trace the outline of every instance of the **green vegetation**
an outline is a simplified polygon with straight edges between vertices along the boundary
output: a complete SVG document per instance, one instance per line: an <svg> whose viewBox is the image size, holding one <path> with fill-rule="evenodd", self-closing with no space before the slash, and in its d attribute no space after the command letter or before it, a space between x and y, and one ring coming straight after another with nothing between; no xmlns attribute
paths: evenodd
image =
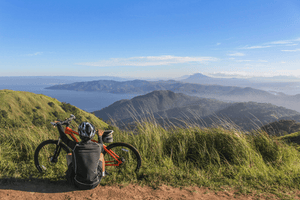
<svg viewBox="0 0 300 200"><path fill-rule="evenodd" d="M192 127L183 129L179 128L175 128L171 130L167 130L154 123L145 122L138 125L137 134L125 134L125 132L117 132L114 136L114 141L122 141L130 143L138 149L143 159L142 167L140 173L132 180L129 175L110 176L104 179L106 183L112 184L123 182L133 182L141 184L156 186L162 184L169 184L175 186L187 186L192 185L205 186L217 189L221 187L234 187L243 192L254 190L261 191L267 191L279 195L283 192L295 189L299 189L300 155L294 146L274 137L270 137L263 132L259 132L250 134L242 133L235 130L226 130L222 128L217 128L201 129L196 127Z"/></svg>
<svg viewBox="0 0 300 200"><path fill-rule="evenodd" d="M33 177L57 180L62 178L63 170L55 174L42 175L37 172L33 162L33 154L38 144L47 139L58 139L57 130L47 126L46 122L53 120L58 116L62 118L69 117L70 112L76 111L76 117L81 115L83 120L88 120L95 124L97 128L114 129L114 142L123 142L130 143L138 149L142 157L142 166L138 174L133 173L123 174L113 174L104 178L101 184L123 184L134 183L156 187L162 184L166 184L178 187L191 185L204 186L214 189L235 188L241 193L255 192L262 193L266 192L276 194L279 198L290 197L291 191L300 189L300 155L296 145L288 143L286 137L272 137L262 132L245 133L234 129L228 130L221 128L213 128L201 129L195 126L184 128L165 129L153 121L138 122L137 127L134 131L122 131L115 127L105 124L94 116L70 105L61 103L54 99L41 95L36 95L29 93L6 91L0 91L1 109L8 113L1 116L8 122L15 122L15 124L8 123L0 129L0 178L11 177L29 179ZM11 97L6 105L1 98L5 97L4 93L8 93ZM43 116L43 120L33 123L35 113L39 116ZM16 99L23 98L21 103ZM49 102L55 103L50 107ZM31 112L35 108L38 112ZM79 124L73 122L75 127ZM35 106L41 106L38 110ZM30 112L24 115L25 111Z"/></svg>
<svg viewBox="0 0 300 200"><path fill-rule="evenodd" d="M57 140L59 135L57 129L52 127L50 122L59 119L63 120L73 114L78 118L72 123L72 127L76 130L81 121L91 121L97 128L106 129L108 125L93 115L77 108L69 104L59 102L58 100L42 95L25 92L6 90L0 90L0 177L14 177L19 178L40 177L35 168L33 158L36 147L43 141L50 139ZM64 172L60 170L60 174L51 176L63 176Z"/></svg>

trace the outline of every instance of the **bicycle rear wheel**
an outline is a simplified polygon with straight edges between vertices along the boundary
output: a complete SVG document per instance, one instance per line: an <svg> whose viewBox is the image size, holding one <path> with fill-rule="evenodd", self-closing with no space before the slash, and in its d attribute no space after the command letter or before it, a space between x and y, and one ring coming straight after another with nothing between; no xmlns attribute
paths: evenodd
<svg viewBox="0 0 300 200"><path fill-rule="evenodd" d="M52 174L52 173L58 176L60 175L63 176L67 169L66 158L67 153L71 153L67 146L60 142L58 146L58 140L48 140L43 142L36 148L34 156L34 160L36 167L40 173L48 174Z"/></svg>
<svg viewBox="0 0 300 200"><path fill-rule="evenodd" d="M103 154L104 154L104 158L106 163L105 169L110 173L108 174L119 173L125 173L138 172L141 166L141 157L137 149L131 145L126 143L122 143L120 142L118 143L113 143L106 147L113 155L115 152L116 156L114 157L123 162L118 166L110 166L108 165L114 164L118 164L118 160L117 162L109 153L105 151Z"/></svg>

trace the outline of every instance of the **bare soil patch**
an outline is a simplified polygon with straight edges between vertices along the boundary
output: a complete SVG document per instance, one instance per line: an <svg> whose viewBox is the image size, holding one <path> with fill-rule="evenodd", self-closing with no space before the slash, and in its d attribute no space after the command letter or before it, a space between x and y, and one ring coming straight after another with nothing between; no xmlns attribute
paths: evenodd
<svg viewBox="0 0 300 200"><path fill-rule="evenodd" d="M203 187L192 187L176 188L164 185L157 188L153 188L146 186L132 185L122 186L118 185L110 186L102 186L100 185L94 189L90 190L81 191L67 184L66 181L59 181L55 182L34 180L32 181L0 181L0 199L4 200L25 199L47 199L64 200L87 199L91 200L96 199L120 199L124 200L131 199L188 199L211 200L240 199L281 199L276 197L273 195L267 195L263 194L257 195L253 194L243 195L237 193L233 190L214 191ZM300 199L297 195L294 199Z"/></svg>

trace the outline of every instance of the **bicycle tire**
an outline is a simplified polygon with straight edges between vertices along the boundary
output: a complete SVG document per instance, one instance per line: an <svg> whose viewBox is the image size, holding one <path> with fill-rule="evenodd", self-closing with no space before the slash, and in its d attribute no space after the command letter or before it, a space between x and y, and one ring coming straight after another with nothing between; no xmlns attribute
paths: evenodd
<svg viewBox="0 0 300 200"><path fill-rule="evenodd" d="M45 174L55 173L57 175L62 174L60 175L64 175L64 174L67 169L66 159L66 155L70 152L69 148L64 144L60 143L58 148L57 149L58 140L48 140L44 141L37 147L35 151L34 158L35 165L39 172Z"/></svg>
<svg viewBox="0 0 300 200"><path fill-rule="evenodd" d="M123 163L118 166L105 166L105 170L107 170L109 174L116 173L122 173L126 172L127 173L134 172L138 172L141 166L141 157L137 149L133 146L127 143L117 142L119 143L113 143L106 147L108 149L106 150L111 150L114 152L122 159ZM109 161L112 163L117 163L116 160L105 151L103 152L105 161Z"/></svg>

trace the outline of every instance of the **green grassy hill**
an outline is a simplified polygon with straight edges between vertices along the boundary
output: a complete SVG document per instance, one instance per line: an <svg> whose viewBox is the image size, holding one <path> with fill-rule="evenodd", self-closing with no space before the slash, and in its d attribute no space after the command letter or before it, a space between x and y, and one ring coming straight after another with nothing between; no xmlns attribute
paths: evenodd
<svg viewBox="0 0 300 200"><path fill-rule="evenodd" d="M51 128L51 124L49 122L59 119L63 120L73 114L76 116L76 122L79 123L87 120L93 123L97 127L101 128L107 126L106 124L93 115L89 113L75 107L69 104L60 102L53 98L40 94L36 94L28 92L17 91L7 90L0 90L0 127L5 128L44 127Z"/></svg>
<svg viewBox="0 0 300 200"><path fill-rule="evenodd" d="M154 121L139 121L134 132L119 130L115 127L114 142L124 142L129 143L136 147L142 156L142 166L139 172L117 173L105 177L101 183L102 185L111 184L126 184L131 183L156 187L162 184L172 185L176 187L187 186L203 186L218 190L235 189L237 193L246 193L253 192L257 194L259 199L261 193L274 193L281 199L290 199L296 195L296 190L300 190L300 155L297 144L287 142L287 138L272 137L263 132L240 132L236 130L227 130L223 128L200 128L196 126L180 128L165 129ZM56 119L57 115L62 118L69 117L70 113L81 116L81 120L91 121L98 128L105 128L109 126L94 116L68 104L61 103L53 98L26 92L5 91L0 91L1 109L0 148L0 180L6 177L13 178L29 179L34 178L59 179L63 178L64 172L44 176L38 173L33 162L33 155L36 147L41 141L58 138L57 130L47 126L47 122ZM77 122L73 122L76 128L79 122L77 117ZM36 123L35 119L43 119Z"/></svg>
<svg viewBox="0 0 300 200"><path fill-rule="evenodd" d="M0 90L0 177L21 177L25 178L37 173L36 172L33 162L33 157L35 149L42 141L50 139L58 139L59 135L58 130L51 125L50 122L59 119L63 120L73 114L77 117L72 123L71 128L77 130L78 125L83 121L88 121L95 125L96 129L106 129L108 125L92 114L84 111L76 107L69 104L60 102L53 98L44 95L18 91L6 90Z"/></svg>

